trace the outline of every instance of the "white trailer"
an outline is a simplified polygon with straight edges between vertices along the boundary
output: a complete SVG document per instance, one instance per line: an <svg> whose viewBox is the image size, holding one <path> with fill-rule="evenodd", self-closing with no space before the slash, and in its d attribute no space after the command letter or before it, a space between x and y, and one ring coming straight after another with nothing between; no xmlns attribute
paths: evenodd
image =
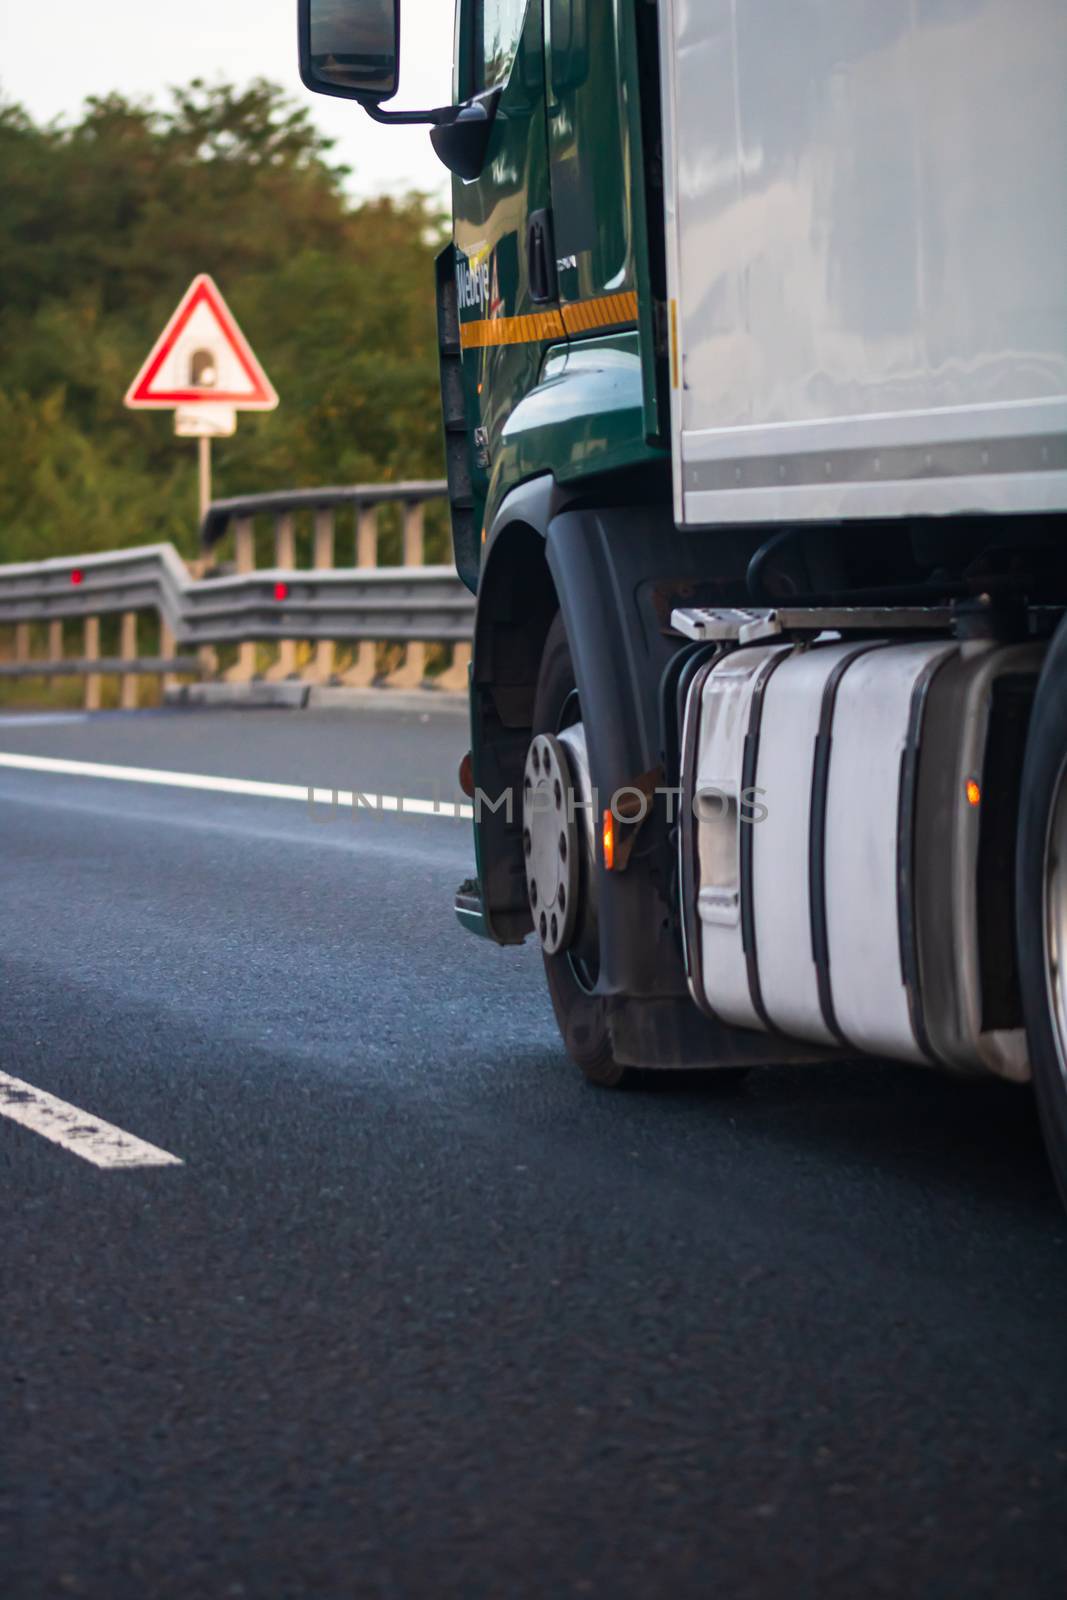
<svg viewBox="0 0 1067 1600"><path fill-rule="evenodd" d="M1067 5L1057 0L660 0L676 518L687 525L1063 510L1067 505Z"/></svg>

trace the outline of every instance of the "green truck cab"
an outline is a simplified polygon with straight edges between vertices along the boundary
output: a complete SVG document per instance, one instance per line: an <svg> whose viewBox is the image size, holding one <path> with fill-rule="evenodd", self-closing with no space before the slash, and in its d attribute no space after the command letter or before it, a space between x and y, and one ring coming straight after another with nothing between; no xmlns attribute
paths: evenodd
<svg viewBox="0 0 1067 1600"><path fill-rule="evenodd" d="M647 461L662 449L654 342L646 342L647 380L638 323L642 295L652 316L639 93L635 93L636 13L626 0L599 5L504 1L459 9L457 99L492 90L499 96L482 172L473 182L456 177L453 184L454 244L447 254L454 274L467 428L475 444L470 465L474 520L480 530L490 527L509 490L542 471L566 483ZM654 72L646 92L657 94Z"/></svg>

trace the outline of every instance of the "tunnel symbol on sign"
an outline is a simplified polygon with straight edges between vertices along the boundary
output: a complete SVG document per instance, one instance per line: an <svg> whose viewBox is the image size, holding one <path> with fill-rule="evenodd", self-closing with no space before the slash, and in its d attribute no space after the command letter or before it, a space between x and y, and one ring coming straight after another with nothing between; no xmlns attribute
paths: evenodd
<svg viewBox="0 0 1067 1600"><path fill-rule="evenodd" d="M215 357L211 351L202 348L194 351L190 359L190 381L193 388L210 389L216 387L218 380L218 375Z"/></svg>

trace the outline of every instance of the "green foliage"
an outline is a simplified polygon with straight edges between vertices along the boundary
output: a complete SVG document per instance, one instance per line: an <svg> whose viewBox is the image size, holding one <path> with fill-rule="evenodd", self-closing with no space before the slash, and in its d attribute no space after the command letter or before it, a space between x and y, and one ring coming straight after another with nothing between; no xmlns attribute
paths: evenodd
<svg viewBox="0 0 1067 1600"><path fill-rule="evenodd" d="M213 274L282 396L274 414L241 416L236 437L214 446L218 496L300 485L440 476L442 466L431 262L440 242L442 220L420 195L351 204L326 140L276 86L260 81L243 90L195 81L161 110L113 96L90 100L76 125L36 126L19 107L0 105L0 518L0 562L170 539L191 554L195 548L196 496L195 443L174 439L170 413L130 413L121 404L126 388L191 278L202 270Z"/></svg>

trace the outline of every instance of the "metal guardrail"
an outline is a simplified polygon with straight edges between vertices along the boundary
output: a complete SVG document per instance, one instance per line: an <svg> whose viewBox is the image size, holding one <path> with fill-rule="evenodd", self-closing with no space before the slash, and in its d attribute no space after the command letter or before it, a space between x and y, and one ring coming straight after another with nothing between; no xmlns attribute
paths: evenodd
<svg viewBox="0 0 1067 1600"><path fill-rule="evenodd" d="M215 501L211 504L201 526L201 542L205 549L211 549L224 537L231 522L253 518L261 514L280 516L306 511L318 513L348 508L359 512L390 504L414 508L447 495L447 483L436 480L380 485L333 486L285 491L273 494L252 495Z"/></svg>
<svg viewBox="0 0 1067 1600"><path fill-rule="evenodd" d="M24 663L0 662L0 678L84 676L109 674L126 675L168 676L182 674L199 674L199 663L196 657L182 656L167 658L161 656L126 659L119 657L78 658L68 657L55 661L33 660L28 666Z"/></svg>
<svg viewBox="0 0 1067 1600"><path fill-rule="evenodd" d="M304 490L218 502L210 508L202 531L205 544L213 549L232 528L235 556L226 571L202 562L196 575L169 544L0 567L0 626L14 628L14 653L0 660L0 678L75 675L86 678L86 705L100 705L100 676L117 672L121 682L120 705L138 704L137 677L154 673L169 683L177 675L212 677L218 672L216 648L237 644L237 659L224 675L230 683L285 679L367 685L380 679L378 653L382 642L405 648L386 681L407 688L424 681L429 643L451 647L452 662L435 680L439 687L460 688L465 684L475 603L451 566L424 564L424 511L427 503L445 496L443 483L418 483ZM402 509L403 566L378 566L378 508L398 502ZM354 567L335 567L337 510L351 507L356 512ZM273 516L275 565L255 568L255 516ZM314 514L312 566L297 567L295 518L306 510ZM159 618L159 656L147 657L137 649L138 615L153 611ZM100 653L100 618L120 615L120 654L103 659ZM82 624L82 650L67 656L63 629L74 621ZM47 624L47 654L32 653L32 630ZM259 674L256 659L264 645L275 646L275 659ZM352 662L338 668L336 648L355 645ZM178 654L178 645L197 653Z"/></svg>
<svg viewBox="0 0 1067 1600"><path fill-rule="evenodd" d="M78 619L146 610L157 610L178 644L201 645L290 638L348 640L382 639L460 642L469 638L474 602L451 567L439 566L383 568L364 571L268 569L245 575L193 578L171 544L76 558L57 558L37 564L0 567L0 625Z"/></svg>

